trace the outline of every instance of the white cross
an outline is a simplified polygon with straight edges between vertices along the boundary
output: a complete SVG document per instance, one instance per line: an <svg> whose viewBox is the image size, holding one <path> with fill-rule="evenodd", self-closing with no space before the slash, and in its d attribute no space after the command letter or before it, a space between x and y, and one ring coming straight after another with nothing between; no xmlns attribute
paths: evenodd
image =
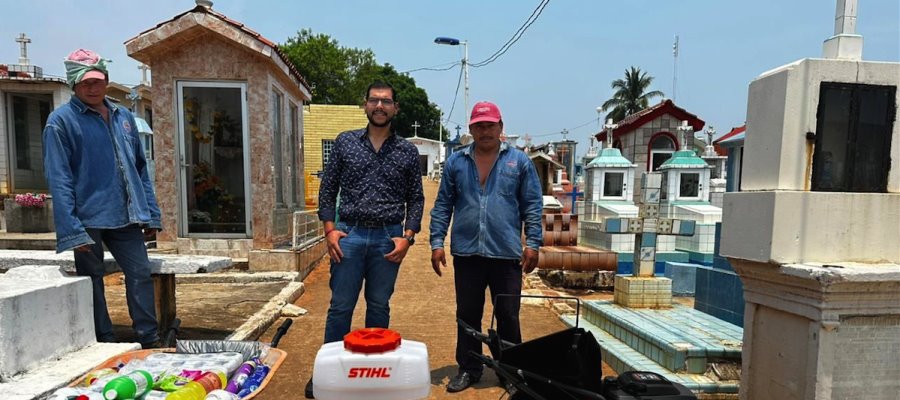
<svg viewBox="0 0 900 400"><path fill-rule="evenodd" d="M713 136L715 135L716 131L713 126L709 126L706 130L705 132L707 136L707 145L712 145L713 141Z"/></svg>
<svg viewBox="0 0 900 400"><path fill-rule="evenodd" d="M150 67L144 64L140 64L137 68L142 71L142 75L141 84L147 86L149 86L150 82L147 78L147 73L150 69Z"/></svg>
<svg viewBox="0 0 900 400"><path fill-rule="evenodd" d="M27 44L32 42L30 38L26 37L25 33L21 33L15 40L20 44L20 53L19 64L24 65L28 65L29 61L27 55Z"/></svg>
<svg viewBox="0 0 900 400"><path fill-rule="evenodd" d="M639 201L639 216L635 218L607 218L604 222L605 233L624 234L630 233L635 235L634 257L633 261L634 267L633 276L653 277L655 268L657 235L693 236L695 229L695 221L664 218L659 218L659 209L662 174L658 172L646 172L642 175L641 184L641 197Z"/></svg>
<svg viewBox="0 0 900 400"><path fill-rule="evenodd" d="M412 125L412 126L414 129L414 136L418 137L417 136L417 128L421 126L421 124L420 126L416 120Z"/></svg>
<svg viewBox="0 0 900 400"><path fill-rule="evenodd" d="M857 19L857 11L858 7L857 0L838 0L837 5L835 18L834 35L847 34L855 34L855 30Z"/></svg>
<svg viewBox="0 0 900 400"><path fill-rule="evenodd" d="M567 140L566 139L567 133L568 135L568 131L567 129L563 129L561 132L561 133L563 137L563 141Z"/></svg>
<svg viewBox="0 0 900 400"><path fill-rule="evenodd" d="M681 142L682 150L686 150L690 148L687 140L689 131L692 135L694 131L692 126L690 126L687 120L683 120L681 125L676 129L679 133L679 139Z"/></svg>
<svg viewBox="0 0 900 400"><path fill-rule="evenodd" d="M613 123L613 119L609 118L604 126L607 134L606 136L607 140L607 148L612 148L613 140L613 131L618 128L618 124Z"/></svg>
<svg viewBox="0 0 900 400"><path fill-rule="evenodd" d="M705 132L707 136L707 144L706 148L705 155L710 156L715 156L716 154L714 148L713 142L713 138L716 132L715 128L712 126L708 126Z"/></svg>

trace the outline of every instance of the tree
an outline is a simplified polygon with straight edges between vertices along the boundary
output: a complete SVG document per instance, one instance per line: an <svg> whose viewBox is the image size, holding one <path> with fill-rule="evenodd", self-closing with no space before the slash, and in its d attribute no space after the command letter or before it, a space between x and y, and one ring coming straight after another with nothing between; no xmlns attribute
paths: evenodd
<svg viewBox="0 0 900 400"><path fill-rule="evenodd" d="M619 121L630 115L640 111L648 107L650 99L664 96L663 92L656 90L644 93L651 84L654 78L638 68L631 66L630 69L625 70L625 79L616 79L611 84L611 88L616 90L612 98L603 103L602 110L607 111L612 110L606 115L606 119L612 119L615 121Z"/></svg>
<svg viewBox="0 0 900 400"><path fill-rule="evenodd" d="M369 49L344 48L336 40L325 34L313 34L311 30L301 29L296 36L288 39L280 48L297 68L313 89L311 103L318 104L362 104L367 86L376 80L388 83L394 87L400 106L400 110L393 124L398 133L404 136L412 136L414 131L413 122L419 123L418 135L425 138L438 139L437 123L439 116L438 108L428 100L427 93L416 85L415 81L407 74L398 73L394 67L389 64L380 65L376 62L374 53Z"/></svg>

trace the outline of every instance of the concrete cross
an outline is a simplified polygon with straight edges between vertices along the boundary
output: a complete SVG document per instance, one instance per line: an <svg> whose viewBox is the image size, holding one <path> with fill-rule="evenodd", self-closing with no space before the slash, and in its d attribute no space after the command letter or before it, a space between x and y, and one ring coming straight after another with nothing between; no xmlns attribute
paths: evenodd
<svg viewBox="0 0 900 400"><path fill-rule="evenodd" d="M150 69L150 67L144 64L140 64L137 68L142 71L142 76L140 84L147 86L151 85L148 79L147 73Z"/></svg>
<svg viewBox="0 0 900 400"><path fill-rule="evenodd" d="M613 131L618 128L618 124L613 123L613 121L610 117L604 126L605 131L606 129L607 148L613 148Z"/></svg>
<svg viewBox="0 0 900 400"><path fill-rule="evenodd" d="M855 34L855 30L857 19L857 11L858 7L857 0L837 0L834 30L834 35L847 34Z"/></svg>
<svg viewBox="0 0 900 400"><path fill-rule="evenodd" d="M707 138L705 153L706 156L716 156L713 142L713 138L716 132L713 126L709 126L705 131Z"/></svg>
<svg viewBox="0 0 900 400"><path fill-rule="evenodd" d="M646 172L642 175L641 184L641 196L639 200L639 214L637 218L606 218L605 223L605 233L625 234L630 233L635 235L634 257L634 276L645 277L653 277L655 268L657 235L693 236L695 229L695 221L664 218L660 218L659 209L662 175L658 172Z"/></svg>
<svg viewBox="0 0 900 400"><path fill-rule="evenodd" d="M687 120L683 120L681 125L676 128L679 134L679 138L681 146L682 146L681 150L687 150L690 148L689 144L687 140L689 133L692 137L694 131L692 126L690 126Z"/></svg>
<svg viewBox="0 0 900 400"><path fill-rule="evenodd" d="M575 207L578 197L584 195L584 192L579 191L577 185L573 185L573 188L571 192L567 193L572 199L572 202L571 211L573 214L576 212Z"/></svg>
<svg viewBox="0 0 900 400"><path fill-rule="evenodd" d="M15 40L20 44L20 53L19 64L24 65L28 65L29 63L27 52L27 44L32 42L30 38L26 37L25 33L21 33Z"/></svg>
<svg viewBox="0 0 900 400"><path fill-rule="evenodd" d="M414 129L414 136L418 137L417 136L417 128L421 126L422 125L419 125L417 121L413 121L415 122L411 125Z"/></svg>
<svg viewBox="0 0 900 400"><path fill-rule="evenodd" d="M565 141L567 137L568 131L568 130L564 128L561 132L562 138L563 136L563 141Z"/></svg>

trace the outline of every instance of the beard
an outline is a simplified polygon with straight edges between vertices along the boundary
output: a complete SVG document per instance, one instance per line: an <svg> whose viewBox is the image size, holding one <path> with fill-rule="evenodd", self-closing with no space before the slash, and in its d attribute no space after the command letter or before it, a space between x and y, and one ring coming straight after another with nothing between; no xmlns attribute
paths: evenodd
<svg viewBox="0 0 900 400"><path fill-rule="evenodd" d="M382 123L380 123L376 122L373 118L374 113L370 113L372 114L367 114L367 118L369 122L369 124L375 127L382 128L386 127L390 125L393 119L393 117L388 117L386 121ZM383 114L387 117L387 113Z"/></svg>

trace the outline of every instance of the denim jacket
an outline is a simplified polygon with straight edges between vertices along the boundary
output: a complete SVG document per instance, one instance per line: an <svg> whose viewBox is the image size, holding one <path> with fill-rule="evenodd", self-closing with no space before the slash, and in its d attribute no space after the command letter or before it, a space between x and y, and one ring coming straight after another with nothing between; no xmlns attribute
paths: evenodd
<svg viewBox="0 0 900 400"><path fill-rule="evenodd" d="M84 228L112 229L134 224L161 229L160 212L148 173L141 142L134 117L128 110L104 100L109 110L109 124L100 115L73 95L70 102L51 112L43 132L43 152L45 173L53 200L53 209L58 252L93 243Z"/></svg>
<svg viewBox="0 0 900 400"><path fill-rule="evenodd" d="M510 147L504 142L482 189L473 153L473 144L453 153L446 162L437 198L431 212L430 239L432 249L443 248L451 215L453 219L451 247L451 254L458 256L479 256L504 259L519 259L522 255L521 235L524 228L527 247L538 250L542 242L542 199L541 186L534 165L523 151Z"/></svg>

